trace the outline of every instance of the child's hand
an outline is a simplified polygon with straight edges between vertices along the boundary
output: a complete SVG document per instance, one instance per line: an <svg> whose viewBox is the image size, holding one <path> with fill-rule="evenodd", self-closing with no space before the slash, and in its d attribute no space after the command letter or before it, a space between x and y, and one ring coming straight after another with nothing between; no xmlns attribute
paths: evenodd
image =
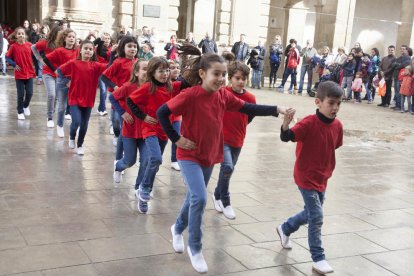
<svg viewBox="0 0 414 276"><path fill-rule="evenodd" d="M144 122L145 122L152 125L156 125L158 123L157 119L154 118L148 115L147 115L144 120Z"/></svg>
<svg viewBox="0 0 414 276"><path fill-rule="evenodd" d="M71 82L70 80L66 85L69 89L70 88Z"/></svg>
<svg viewBox="0 0 414 276"><path fill-rule="evenodd" d="M283 130L287 130L289 127L289 125L293 119L295 114L296 110L292 108L288 108L286 111L286 114L285 112L282 126Z"/></svg>
<svg viewBox="0 0 414 276"><path fill-rule="evenodd" d="M133 118L129 113L125 112L124 112L122 116L122 117L128 124L132 125L134 123L134 119Z"/></svg>
<svg viewBox="0 0 414 276"><path fill-rule="evenodd" d="M192 150L196 149L196 144L192 141L182 136L181 136L179 140L176 142L176 146L183 149L188 150Z"/></svg>
<svg viewBox="0 0 414 276"><path fill-rule="evenodd" d="M17 71L21 71L21 67L19 67L16 63L15 70Z"/></svg>
<svg viewBox="0 0 414 276"><path fill-rule="evenodd" d="M283 106L277 106L277 112L280 114L286 114L286 112L288 108Z"/></svg>

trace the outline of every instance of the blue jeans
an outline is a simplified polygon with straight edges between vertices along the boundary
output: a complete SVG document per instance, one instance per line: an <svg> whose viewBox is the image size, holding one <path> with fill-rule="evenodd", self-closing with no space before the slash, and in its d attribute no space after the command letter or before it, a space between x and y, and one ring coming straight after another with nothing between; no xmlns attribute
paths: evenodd
<svg viewBox="0 0 414 276"><path fill-rule="evenodd" d="M312 78L313 73L312 68L310 65L305 65L307 64L301 66L300 80L298 92L301 93L303 89L305 75L306 73L308 78L307 87L307 92L311 92Z"/></svg>
<svg viewBox="0 0 414 276"><path fill-rule="evenodd" d="M161 140L156 136L150 136L145 139L145 143L147 155L147 162L142 182L140 185L140 189L144 192L149 193L152 191L155 176L159 169L159 167L162 163L162 155L164 151L166 145L168 141Z"/></svg>
<svg viewBox="0 0 414 276"><path fill-rule="evenodd" d="M70 80L63 78L57 78L56 81L56 95L58 104L58 108L57 125L63 128L63 124L65 112L66 109L66 114L70 114L69 109L70 111L70 107L68 107L68 89L67 84Z"/></svg>
<svg viewBox="0 0 414 276"><path fill-rule="evenodd" d="M298 230L300 226L308 224L308 242L313 262L317 262L325 259L324 250L322 247L321 233L321 229L323 224L323 205L325 196L325 192L320 192L313 190L307 190L299 188L303 198L305 205L304 210L293 216L289 218L286 222L282 224L282 229L284 234L288 236Z"/></svg>
<svg viewBox="0 0 414 276"><path fill-rule="evenodd" d="M121 119L122 117L120 116L118 112L116 112L113 108L111 111L111 119L114 133L115 137L119 137L119 136L121 132L121 126L122 128Z"/></svg>
<svg viewBox="0 0 414 276"><path fill-rule="evenodd" d="M117 130L118 136L116 150L116 160L120 160L123 158L124 152L123 139L122 132L122 128L123 120L122 116L120 116L118 112L114 111L113 116L113 122L118 126L113 128L116 129L115 128L119 129ZM115 134L115 129L114 131Z"/></svg>
<svg viewBox="0 0 414 276"><path fill-rule="evenodd" d="M291 81L289 89L292 89L293 86L296 85L296 77L297 73L296 69L292 69L286 68L284 74L281 85L282 87L284 86L286 82L288 77L291 76Z"/></svg>
<svg viewBox="0 0 414 276"><path fill-rule="evenodd" d="M98 111L106 111L106 104L107 92L107 88L105 84L100 77L98 82L100 91L100 99L98 109Z"/></svg>
<svg viewBox="0 0 414 276"><path fill-rule="evenodd" d="M242 148L237 148L224 144L224 160L221 164L218 182L214 194L216 200L221 200L225 208L230 204L230 200L229 185L230 179L234 170L234 167L236 164Z"/></svg>
<svg viewBox="0 0 414 276"><path fill-rule="evenodd" d="M177 162L176 153L177 147L175 143L172 143L171 150L171 162ZM176 121L172 123L173 128L180 136L180 133L181 121Z"/></svg>
<svg viewBox="0 0 414 276"><path fill-rule="evenodd" d="M23 108L27 108L29 106L31 99L33 95L33 79L16 79L17 97L17 110L18 114L24 113L24 112Z"/></svg>
<svg viewBox="0 0 414 276"><path fill-rule="evenodd" d="M56 78L48 74L44 74L46 75L43 75L43 79L47 93L47 116L48 120L52 120L55 109L56 101Z"/></svg>
<svg viewBox="0 0 414 276"><path fill-rule="evenodd" d="M352 89L351 91L353 76L344 76L342 80L341 88L344 90L344 98L351 99L352 97ZM346 85L346 93L344 89Z"/></svg>
<svg viewBox="0 0 414 276"><path fill-rule="evenodd" d="M132 166L136 163L137 157L137 148L139 151L139 156L140 156L139 160L140 164L136 181L135 185L135 189L138 189L141 182L142 182L146 166L146 151L145 142L143 139L139 139L123 137L123 145L125 150L123 158L119 160L116 164L116 171L123 171L128 168Z"/></svg>
<svg viewBox="0 0 414 276"><path fill-rule="evenodd" d="M366 90L366 97L368 101L372 101L373 100L372 95L372 91L371 91L369 82L368 82L364 84L364 86Z"/></svg>
<svg viewBox="0 0 414 276"><path fill-rule="evenodd" d="M409 96L401 95L401 101L400 105L401 107L401 111L403 112L405 111L404 107L405 103L406 98L407 99L408 111L409 112L411 113L412 111L412 107L411 96Z"/></svg>
<svg viewBox="0 0 414 276"><path fill-rule="evenodd" d="M396 108L398 108L398 110L401 106L401 97L399 92L400 90L400 81L398 80L398 76L394 77L394 99L396 103Z"/></svg>
<svg viewBox="0 0 414 276"><path fill-rule="evenodd" d="M261 70L257 70L253 69L252 78L252 86L254 87L261 88L261 82L262 72Z"/></svg>
<svg viewBox="0 0 414 276"><path fill-rule="evenodd" d="M206 204L207 198L207 190L206 188L213 170L214 166L208 167L203 167L193 161L183 160L178 160L184 181L188 189L186 195L186 196L175 224L175 230L177 234L181 234L188 226L189 230L188 243L192 253L196 254L202 250L202 232L201 228L202 224L202 219Z"/></svg>
<svg viewBox="0 0 414 276"><path fill-rule="evenodd" d="M88 107L82 107L75 105L71 105L71 109L72 121L70 127L70 139L75 141L77 129L79 128L79 135L78 139L77 144L78 147L82 147L87 130L90 116L92 108Z"/></svg>

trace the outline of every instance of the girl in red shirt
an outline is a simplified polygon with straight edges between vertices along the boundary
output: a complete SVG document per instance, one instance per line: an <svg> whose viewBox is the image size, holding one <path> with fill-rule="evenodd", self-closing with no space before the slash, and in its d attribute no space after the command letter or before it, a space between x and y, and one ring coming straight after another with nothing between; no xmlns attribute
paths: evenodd
<svg viewBox="0 0 414 276"><path fill-rule="evenodd" d="M118 57L104 72L101 77L101 79L105 84L107 86L110 93L120 87L130 79L132 68L137 59L138 49L138 43L135 37L129 36L123 36L119 42L117 50L118 50ZM117 143L117 147L115 160L119 160L123 158L123 148L121 130L122 122L122 118L113 108L112 111L111 118L115 137L114 139Z"/></svg>
<svg viewBox="0 0 414 276"><path fill-rule="evenodd" d="M42 74L43 79L47 93L47 128L53 128L54 126L53 115L55 110L56 96L56 76L54 72L45 64L44 59L45 55L51 53L57 46L55 42L58 34L61 29L61 26L55 26L47 35L46 40L41 40L31 47L33 53L39 62L43 65Z"/></svg>
<svg viewBox="0 0 414 276"><path fill-rule="evenodd" d="M76 34L73 30L68 28L59 32L58 36L56 40L57 48L50 53L45 56L44 61L51 70L53 72L59 67L69 61L75 60L78 55L79 50L75 46L76 38ZM58 105L57 130L57 136L63 138L64 136L63 121L65 116L66 119L70 119L70 110L68 102L68 80L64 78L58 78L56 81L56 93ZM66 117L65 114L65 108L66 110Z"/></svg>
<svg viewBox="0 0 414 276"><path fill-rule="evenodd" d="M120 114L123 119L122 133L122 137L124 149L124 155L122 159L114 161L114 169L113 178L115 183L121 182L122 172L136 163L137 155L137 148L139 149L140 159L140 164L135 186L135 190L137 191L140 183L142 180L146 166L145 165L145 143L142 134L141 125L142 121L134 116L131 110L126 106L126 100L132 92L138 89L146 80L148 61L142 60L138 60L133 66L131 77L129 82L127 82L109 96L109 99L117 112Z"/></svg>
<svg viewBox="0 0 414 276"><path fill-rule="evenodd" d="M227 70L226 61L216 54L206 54L190 61L189 74L184 73L187 81L196 86L183 90L180 94L163 105L157 112L158 118L165 132L172 141L177 144L177 157L185 183L188 188L185 200L175 224L171 228L174 250L180 253L184 251L184 243L182 233L188 226L189 234L187 251L194 269L201 273L207 272L208 268L202 253L201 230L202 220L207 198L207 191L206 187L210 178L214 164L223 162L223 119L225 111L238 111L250 115L260 116L277 115L285 112L285 108L273 106L259 106L245 102L235 96L223 87ZM169 118L170 114L183 116L181 131L181 136L177 134L172 127ZM191 46L186 46L181 48L184 54L189 53L201 55L198 49Z"/></svg>
<svg viewBox="0 0 414 276"><path fill-rule="evenodd" d="M33 63L31 53L31 46L32 44L26 41L26 34L24 28L18 27L11 36L11 39L16 41L16 43L13 43L6 54L6 58L7 62L15 68L15 76L17 92L17 104L18 120L24 120L26 116L30 116L30 111L29 106L33 93L33 79L36 75L33 67Z"/></svg>
<svg viewBox="0 0 414 276"><path fill-rule="evenodd" d="M58 79L65 77L70 79L69 96L69 104L71 108L72 120L70 128L70 134L69 147L73 149L75 148L75 139L77 130L79 127L79 135L77 143L77 155L84 155L83 143L86 133L91 112L94 105L96 94L96 89L99 77L106 68L106 65L98 62L94 50L94 44L90 41L83 41L80 46L80 53L77 59L70 61L59 67L57 71L59 75Z"/></svg>
<svg viewBox="0 0 414 276"><path fill-rule="evenodd" d="M147 152L147 164L144 176L142 181L139 185L138 196L139 201L138 206L138 210L142 213L148 212L148 205L147 203L150 199L150 193L152 189L155 176L162 162L162 155L166 146L168 139L157 120L156 113L157 109L173 97L178 94L181 88L181 82L177 82L171 83L170 76L170 71L168 61L163 57L153 57L148 64L147 76L148 82L143 84L139 89L133 92L127 100L127 104L135 116L143 120L142 127L142 134L145 141Z"/></svg>

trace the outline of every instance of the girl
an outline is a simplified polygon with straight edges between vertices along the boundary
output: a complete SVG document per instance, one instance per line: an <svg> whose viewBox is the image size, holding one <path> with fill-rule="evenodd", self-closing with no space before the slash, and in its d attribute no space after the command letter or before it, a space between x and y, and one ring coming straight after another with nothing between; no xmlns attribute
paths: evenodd
<svg viewBox="0 0 414 276"><path fill-rule="evenodd" d="M31 29L29 39L30 43L35 44L40 40L40 24L35 22L31 24ZM37 80L36 84L40 86L43 82L42 75L42 70L41 65L38 61L34 55L32 55L33 63L35 66L35 71Z"/></svg>
<svg viewBox="0 0 414 276"><path fill-rule="evenodd" d="M401 99L401 113L405 113L404 107L405 99L407 99L408 111L411 115L412 113L412 105L411 98L414 94L413 87L413 70L411 66L408 66L401 70L402 72L399 74L402 75L402 80L400 89Z"/></svg>
<svg viewBox="0 0 414 276"><path fill-rule="evenodd" d="M75 60L78 55L78 48L75 47L76 33L71 29L67 28L60 31L57 36L55 43L57 47L43 59L46 64L51 70L53 73L59 67L68 61ZM63 138L64 134L63 124L64 118L70 120L70 108L68 102L68 80L64 78L58 78L56 81L56 94L58 105L57 130L57 136ZM65 113L65 108L66 110L66 116Z"/></svg>
<svg viewBox="0 0 414 276"><path fill-rule="evenodd" d="M355 104L356 103L361 103L361 96L362 88L363 84L361 76L361 72L357 72L355 76L355 78L352 83L352 87L351 88L354 95Z"/></svg>
<svg viewBox="0 0 414 276"><path fill-rule="evenodd" d="M188 188L185 200L175 224L171 228L173 239L173 247L175 251L180 253L184 251L184 243L182 233L189 226L189 234L187 251L193 267L197 272L204 273L209 270L202 254L201 231L202 220L207 198L206 188L215 163L223 162L223 117L225 111L239 111L251 115L271 115L276 116L280 113L285 113L285 108L273 106L258 106L244 102L222 87L227 71L225 60L220 56L215 54L206 54L202 56L197 48L199 57L192 60L188 74L184 74L188 82L197 85L188 89L162 106L157 112L158 118L171 141L177 144L177 154L185 184ZM169 120L171 114L183 116L182 135L178 135L174 130Z"/></svg>
<svg viewBox="0 0 414 276"><path fill-rule="evenodd" d="M230 203L229 184L230 179L242 148L246 132L247 125L254 118L238 112L225 112L223 122L224 150L224 161L221 163L219 177L213 196L213 203L215 208L218 212L223 213L226 218L231 219L235 219L236 216ZM249 103L256 103L255 96L249 92L245 90L245 85L250 72L249 68L238 60L228 66L228 78L231 85L225 88L236 97Z"/></svg>
<svg viewBox="0 0 414 276"><path fill-rule="evenodd" d="M45 64L44 57L48 54L52 52L56 47L56 39L61 27L55 26L48 34L45 40L41 40L31 47L32 51L34 55L37 59L39 63L43 65L42 68L42 75L45 85L47 93L47 128L54 128L53 114L55 110L56 96L56 76L54 72Z"/></svg>
<svg viewBox="0 0 414 276"><path fill-rule="evenodd" d="M108 88L108 91L112 92L120 87L130 79L133 64L134 64L137 59L138 45L136 38L129 36L123 36L119 42L117 49L118 53L118 57L104 72L101 77L101 79L105 84ZM121 134L122 118L114 109L111 117L114 131L115 134L114 143L117 147L116 156L116 160L122 159L123 155L122 136Z"/></svg>
<svg viewBox="0 0 414 276"><path fill-rule="evenodd" d="M348 56L347 61L343 64L342 68L343 72L343 77L341 85L341 87L344 91L344 95L343 99L345 100L349 100L352 98L352 94L351 87L354 73L355 65L354 59L354 55L355 54L351 53ZM346 87L347 88L346 92L345 92L344 88Z"/></svg>
<svg viewBox="0 0 414 276"><path fill-rule="evenodd" d="M33 66L31 52L31 43L26 41L26 36L25 29L21 27L18 27L11 36L12 41L13 39L17 43L13 43L6 54L6 58L7 62L15 68L15 76L17 92L17 104L18 120L25 120L25 116L30 116L30 111L29 106L33 93L33 79L36 75Z"/></svg>
<svg viewBox="0 0 414 276"><path fill-rule="evenodd" d="M177 43L177 39L176 35L171 35L170 40L170 42L165 45L164 50L167 51L166 57L169 61L169 59L175 60L178 59L178 55L176 43Z"/></svg>
<svg viewBox="0 0 414 276"><path fill-rule="evenodd" d="M171 79L172 81L176 81L179 79L181 70L180 69L180 65L178 61L176 60L170 60L168 61L169 65L169 69L171 70ZM177 147L176 147L175 143L172 143L171 148L171 168L177 171L181 171L176 157L176 151ZM181 121L181 116L171 116L171 120L174 130L178 133L180 133Z"/></svg>
<svg viewBox="0 0 414 276"><path fill-rule="evenodd" d="M283 48L280 35L276 35L273 42L269 47L270 54L269 56L270 68L270 73L269 80L270 78L269 84L269 88L275 88L276 81L277 77L277 72L279 68L281 60L281 56L283 53Z"/></svg>
<svg viewBox="0 0 414 276"><path fill-rule="evenodd" d="M141 125L142 121L134 116L130 109L126 105L126 100L132 92L139 88L146 80L146 76L148 61L142 60L138 60L133 66L132 72L130 80L123 85L109 96L109 99L118 113L123 117L122 136L124 151L124 155L122 159L118 161L114 161L114 169L113 178L115 183L121 182L122 172L136 163L137 155L137 149L138 147L140 158L140 164L138 174L135 185L135 190L137 191L142 180L145 169L145 143L142 136Z"/></svg>
<svg viewBox="0 0 414 276"><path fill-rule="evenodd" d="M139 186L138 195L139 202L138 207L138 211L145 214L148 210L148 203L152 189L156 173L157 173L162 162L162 155L166 146L168 139L157 120L156 115L156 111L160 106L179 93L182 83L178 81L171 84L170 75L170 71L168 61L163 57L154 57L148 62L147 78L148 82L144 84L137 90L133 92L127 100L127 104L134 114L137 117L144 121L142 124L142 134L145 141L147 152L147 164L143 178Z"/></svg>
<svg viewBox="0 0 414 276"><path fill-rule="evenodd" d="M75 146L75 141L77 129L79 128L79 135L77 143L77 155L84 155L83 142L85 137L92 108L94 105L96 93L96 89L99 77L105 69L106 65L98 62L94 50L94 46L92 42L88 41L84 41L80 46L80 53L77 59L68 62L58 68L59 78L66 77L70 79L69 98L69 104L71 108L72 120L70 128L70 134L69 147L74 150Z"/></svg>

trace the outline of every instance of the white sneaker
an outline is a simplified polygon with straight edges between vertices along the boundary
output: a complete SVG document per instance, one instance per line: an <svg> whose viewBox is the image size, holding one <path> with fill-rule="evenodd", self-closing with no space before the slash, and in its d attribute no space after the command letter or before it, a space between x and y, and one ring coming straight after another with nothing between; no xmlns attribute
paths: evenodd
<svg viewBox="0 0 414 276"><path fill-rule="evenodd" d="M187 251L191 261L193 267L196 271L200 273L204 273L208 272L208 267L206 262L201 251L198 253L194 255L191 252L191 250L189 246L187 246Z"/></svg>
<svg viewBox="0 0 414 276"><path fill-rule="evenodd" d="M180 171L181 170L179 165L178 162L172 162L171 164L171 168L177 171Z"/></svg>
<svg viewBox="0 0 414 276"><path fill-rule="evenodd" d="M219 200L219 203L218 201L220 208L221 208L223 213L225 217L231 220L235 219L236 217L235 213L231 205L229 205L225 207L224 206L221 200Z"/></svg>
<svg viewBox="0 0 414 276"><path fill-rule="evenodd" d="M25 117L26 116L30 116L31 113L29 107L25 108L23 108L24 112Z"/></svg>
<svg viewBox="0 0 414 276"><path fill-rule="evenodd" d="M214 195L213 193L212 198L214 207L217 212L221 213L223 212L221 207L220 206L219 202L221 202L221 200L216 200Z"/></svg>
<svg viewBox="0 0 414 276"><path fill-rule="evenodd" d="M24 113L19 113L18 116L18 120L25 120L25 116Z"/></svg>
<svg viewBox="0 0 414 276"><path fill-rule="evenodd" d="M114 136L112 142L113 146L117 147L115 146L117 146L118 139L119 138Z"/></svg>
<svg viewBox="0 0 414 276"><path fill-rule="evenodd" d="M54 128L54 121L53 120L49 120L48 118L47 123L47 127L50 128Z"/></svg>
<svg viewBox="0 0 414 276"><path fill-rule="evenodd" d="M98 111L98 114L101 116L106 116L108 114L107 111Z"/></svg>
<svg viewBox="0 0 414 276"><path fill-rule="evenodd" d="M77 150L77 154L80 155L84 155L85 152L84 151L83 147L78 147Z"/></svg>
<svg viewBox="0 0 414 276"><path fill-rule="evenodd" d="M115 159L114 164L114 168L113 179L115 183L120 183L122 178L122 172L118 171L116 171L116 165L117 161Z"/></svg>
<svg viewBox="0 0 414 276"><path fill-rule="evenodd" d="M65 117L66 120L71 120L71 115L70 114L66 114Z"/></svg>
<svg viewBox="0 0 414 276"><path fill-rule="evenodd" d="M113 126L111 126L109 131L110 135L114 135L114 133Z"/></svg>
<svg viewBox="0 0 414 276"><path fill-rule="evenodd" d="M181 234L176 234L175 231L175 224L171 226L171 231L173 240L172 241L175 252L179 253L183 253L184 251L184 244L183 235Z"/></svg>
<svg viewBox="0 0 414 276"><path fill-rule="evenodd" d="M314 262L314 263L312 267L312 271L313 270L320 274L325 274L332 273L333 271L332 267L330 266L326 260L320 260L322 261Z"/></svg>
<svg viewBox="0 0 414 276"><path fill-rule="evenodd" d="M75 147L75 140L69 140L68 146L70 147L68 148L74 149Z"/></svg>
<svg viewBox="0 0 414 276"><path fill-rule="evenodd" d="M64 131L63 127L57 126L57 133L58 137L63 138L64 136Z"/></svg>
<svg viewBox="0 0 414 276"><path fill-rule="evenodd" d="M289 236L287 236L283 233L282 226L283 225L278 225L276 229L278 234L280 238L281 246L286 249L291 249L292 247L292 245Z"/></svg>

